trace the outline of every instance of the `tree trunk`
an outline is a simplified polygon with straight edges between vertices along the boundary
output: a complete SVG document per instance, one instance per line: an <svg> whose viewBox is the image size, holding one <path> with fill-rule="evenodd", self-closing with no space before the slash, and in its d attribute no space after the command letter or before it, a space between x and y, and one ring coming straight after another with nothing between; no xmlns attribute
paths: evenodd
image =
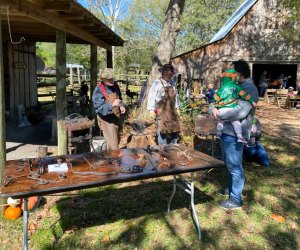
<svg viewBox="0 0 300 250"><path fill-rule="evenodd" d="M156 54L154 56L150 73L147 83L147 88L144 95L142 104L141 109L141 115L147 114L147 108L146 110L147 103L148 93L151 86L155 79L157 79L160 75L158 70L163 64L168 63L172 57L175 50L176 39L179 31L180 31L181 18L185 3L185 0L170 0L170 2L167 10L166 15L161 33L160 39Z"/></svg>

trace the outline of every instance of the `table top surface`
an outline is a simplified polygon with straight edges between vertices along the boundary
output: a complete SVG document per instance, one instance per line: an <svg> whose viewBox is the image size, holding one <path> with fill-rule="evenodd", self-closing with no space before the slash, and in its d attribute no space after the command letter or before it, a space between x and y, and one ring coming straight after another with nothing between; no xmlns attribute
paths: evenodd
<svg viewBox="0 0 300 250"><path fill-rule="evenodd" d="M195 118L195 135L201 136L202 135L216 135L217 131L216 127L217 123L217 121L211 116L200 115Z"/></svg>
<svg viewBox="0 0 300 250"><path fill-rule="evenodd" d="M140 148L122 149L114 151L109 151L50 157L14 160L6 162L1 184L0 197L24 198L39 195L44 195L93 187L158 177L179 174L221 167L225 166L223 162L205 154L182 145L178 146L170 145L165 146L156 146L146 149ZM48 166L53 164L63 164L68 167L66 172L48 172L49 168ZM44 180L44 184L39 183L39 178ZM34 177L38 176L38 179L28 177Z"/></svg>

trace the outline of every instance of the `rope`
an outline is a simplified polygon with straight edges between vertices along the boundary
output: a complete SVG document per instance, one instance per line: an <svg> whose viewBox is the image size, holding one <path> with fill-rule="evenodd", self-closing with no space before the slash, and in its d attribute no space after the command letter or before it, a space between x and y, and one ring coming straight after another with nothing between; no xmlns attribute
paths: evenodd
<svg viewBox="0 0 300 250"><path fill-rule="evenodd" d="M9 16L9 5L7 5L7 17L8 25L10 40L12 44L19 44L23 42L21 41L25 41L25 38L23 37L21 37L19 42L14 42L12 39L11 30Z"/></svg>

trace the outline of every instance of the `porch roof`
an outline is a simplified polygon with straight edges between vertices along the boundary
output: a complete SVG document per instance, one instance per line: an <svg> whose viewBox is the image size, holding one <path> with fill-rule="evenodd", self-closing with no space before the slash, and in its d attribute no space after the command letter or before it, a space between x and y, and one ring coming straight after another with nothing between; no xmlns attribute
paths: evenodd
<svg viewBox="0 0 300 250"><path fill-rule="evenodd" d="M56 42L56 30L61 30L66 32L66 43L83 44L94 44L111 51L111 46L123 46L124 41L100 20L74 0L5 0L0 2L0 14L2 22L3 37L9 38L11 36L13 41L19 41L22 36L27 40L45 42Z"/></svg>

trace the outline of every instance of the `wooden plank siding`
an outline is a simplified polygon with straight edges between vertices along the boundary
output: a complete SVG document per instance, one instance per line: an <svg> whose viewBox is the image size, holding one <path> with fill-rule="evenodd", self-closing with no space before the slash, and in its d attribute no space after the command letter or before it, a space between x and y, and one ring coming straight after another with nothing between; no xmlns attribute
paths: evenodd
<svg viewBox="0 0 300 250"><path fill-rule="evenodd" d="M18 105L22 104L26 108L33 107L37 105L37 89L36 74L35 67L36 69L35 60L35 43L28 43L20 45L16 44L13 45L9 43L8 48L9 57L10 92L9 96L10 104L10 112L11 118L17 118L18 110ZM16 63L21 63L27 66L24 68L16 68Z"/></svg>
<svg viewBox="0 0 300 250"><path fill-rule="evenodd" d="M224 67L224 63L230 63L236 60L243 59L251 64L297 64L297 71L295 74L296 82L296 86L300 87L300 44L296 44L292 46L282 38L278 29L283 23L282 12L276 11L276 1L272 0L258 0L254 5L239 21L225 37L218 41L205 45L172 58L173 65L178 69L178 73L182 75L181 79L186 79L191 82L194 79L198 79L202 83L207 84L211 82L215 83L216 87L219 85L219 77Z"/></svg>

